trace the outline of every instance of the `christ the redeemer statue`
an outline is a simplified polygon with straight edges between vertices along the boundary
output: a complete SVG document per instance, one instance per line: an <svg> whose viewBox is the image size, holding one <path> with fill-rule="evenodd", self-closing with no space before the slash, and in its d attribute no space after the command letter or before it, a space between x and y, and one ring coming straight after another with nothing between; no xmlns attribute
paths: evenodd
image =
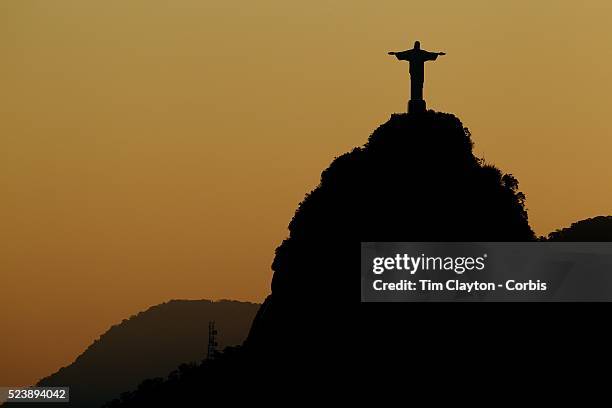
<svg viewBox="0 0 612 408"><path fill-rule="evenodd" d="M411 113L425 112L426 108L426 104L423 98L424 70L424 63L427 61L431 61L436 60L439 55L445 55L445 52L430 52L420 49L420 41L416 41L413 49L399 52L389 52L388 55L395 55L398 60L409 61L409 67L411 82L411 97L408 106L408 112Z"/></svg>

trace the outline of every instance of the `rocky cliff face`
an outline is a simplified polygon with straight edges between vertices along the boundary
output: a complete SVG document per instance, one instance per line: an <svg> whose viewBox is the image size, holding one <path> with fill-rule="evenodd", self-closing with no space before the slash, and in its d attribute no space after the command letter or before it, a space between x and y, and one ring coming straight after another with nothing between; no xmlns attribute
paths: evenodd
<svg viewBox="0 0 612 408"><path fill-rule="evenodd" d="M430 111L420 115L394 114L390 120L374 131L366 145L335 159L322 174L319 186L308 194L297 210L289 226L290 235L277 249L273 265L274 274L271 293L257 315L246 345L271 359L286 361L288 356L301 359L307 364L330 352L337 358L347 345L365 337L355 334L368 330L369 321L380 330L380 319L408 319L404 307L396 307L380 316L376 308L359 307L360 242L369 241L530 241L536 238L529 225L524 205L525 196L518 190L517 180L474 156L469 132L454 115Z"/></svg>

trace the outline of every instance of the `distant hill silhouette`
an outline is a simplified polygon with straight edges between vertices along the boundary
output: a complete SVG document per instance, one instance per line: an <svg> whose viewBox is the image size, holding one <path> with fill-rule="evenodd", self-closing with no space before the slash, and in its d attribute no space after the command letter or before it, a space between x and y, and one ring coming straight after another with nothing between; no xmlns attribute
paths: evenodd
<svg viewBox="0 0 612 408"><path fill-rule="evenodd" d="M548 241L555 241L580 242L608 242L612 241L612 216L599 216L575 222L570 227L557 230L548 235Z"/></svg>
<svg viewBox="0 0 612 408"><path fill-rule="evenodd" d="M322 398L329 403L332 393L348 398L358 397L366 389L372 388L372 377L392 375L389 369L401 357L402 349L410 347L412 362L402 368L415 370L416 349L446 350L449 344L461 346L475 324L450 311L419 313L417 304L360 304L360 241L535 241L524 206L525 197L518 189L518 180L473 155L470 133L454 115L429 111L418 115L397 114L373 132L366 145L336 158L322 174L320 183L301 203L289 226L290 236L277 248L273 266L272 292L258 311L247 340L242 347L231 349L218 360L184 368L167 380L150 380L109 407L148 406L155 403L176 406L190 406L209 403L214 396L222 396L224 401L246 397L250 402L263 401L296 387L294 397L301 401ZM443 367L436 354L430 354L427 367ZM365 375L370 382L362 389L355 389L356 379ZM342 394L339 387L344 382L351 384L348 393ZM397 353L388 359L380 357L389 349ZM385 368L377 371L372 365L382 360Z"/></svg>
<svg viewBox="0 0 612 408"><path fill-rule="evenodd" d="M232 301L186 300L174 300L152 307L113 326L81 354L72 364L41 380L38 386L70 385L70 406L79 407L97 407L117 396L122 392L136 388L144 379L161 376L165 377L182 363L199 362L206 357L208 338L208 320L215 320L219 332L218 339L220 347L240 345L246 337L251 323L259 305L254 303Z"/></svg>

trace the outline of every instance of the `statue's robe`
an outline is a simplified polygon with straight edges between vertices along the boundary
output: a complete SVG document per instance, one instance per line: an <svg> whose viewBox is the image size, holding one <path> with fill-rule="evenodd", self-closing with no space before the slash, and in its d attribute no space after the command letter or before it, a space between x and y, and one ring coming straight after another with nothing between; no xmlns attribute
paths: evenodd
<svg viewBox="0 0 612 408"><path fill-rule="evenodd" d="M424 67L424 63L427 61L437 60L438 54L419 49L412 49L396 53L395 55L398 60L409 61L409 66L411 81L411 100L423 100Z"/></svg>

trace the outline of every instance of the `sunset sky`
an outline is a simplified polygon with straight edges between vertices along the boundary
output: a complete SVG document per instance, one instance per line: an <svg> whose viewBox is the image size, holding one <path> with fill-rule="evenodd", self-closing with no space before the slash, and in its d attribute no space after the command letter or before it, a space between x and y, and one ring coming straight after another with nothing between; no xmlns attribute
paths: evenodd
<svg viewBox="0 0 612 408"><path fill-rule="evenodd" d="M226 298L261 302L269 291L274 249L287 234L287 225L298 203L318 182L320 174L333 158L365 142L370 133L393 113L405 110L408 94L408 66L385 53L410 48L417 38L424 49L448 53L426 66L425 97L429 108L456 114L472 132L477 154L518 178L527 198L530 223L541 236L582 218L612 214L612 24L612 4L609 0L411 1L312 0L296 2L284 0L0 0L0 294L0 386L29 384L69 363L111 325L154 304L176 298Z"/></svg>

